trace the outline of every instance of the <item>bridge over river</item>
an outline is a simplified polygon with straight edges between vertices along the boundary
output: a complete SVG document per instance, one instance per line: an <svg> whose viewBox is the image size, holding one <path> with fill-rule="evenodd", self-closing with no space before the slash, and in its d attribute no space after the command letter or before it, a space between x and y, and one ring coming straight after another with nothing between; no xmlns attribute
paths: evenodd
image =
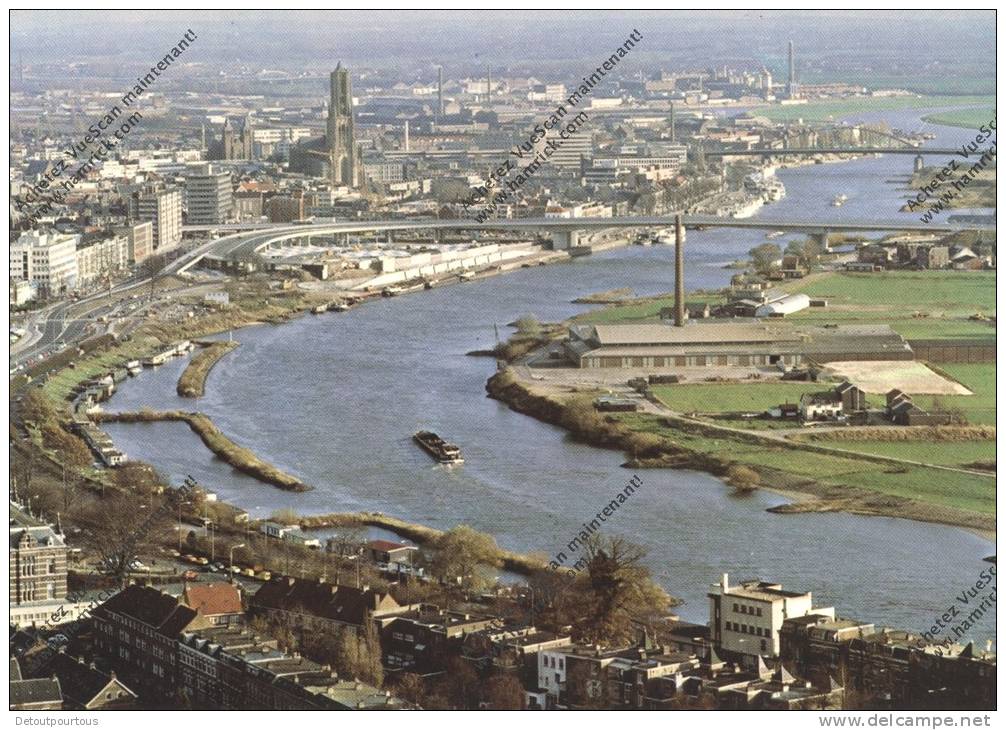
<svg viewBox="0 0 1006 730"><path fill-rule="evenodd" d="M341 237L356 234L407 231L522 231L551 234L556 247L562 249L577 245L580 231L622 228L666 228L674 225L675 216L619 216L603 218L528 218L491 220L480 223L470 219L444 220L422 219L401 219L291 225L270 225L227 235L198 248L179 262L179 270L186 269L205 257L232 262L240 262L269 247L287 243L321 244L330 245ZM852 222L826 222L811 220L738 219L704 215L682 215L685 228L716 227L772 230L810 234L825 239L830 232L889 232L898 231L932 233L951 233L963 230L994 231L993 225L925 224L896 219ZM241 230L242 226L225 225L213 227L184 227L185 232L219 232Z"/></svg>

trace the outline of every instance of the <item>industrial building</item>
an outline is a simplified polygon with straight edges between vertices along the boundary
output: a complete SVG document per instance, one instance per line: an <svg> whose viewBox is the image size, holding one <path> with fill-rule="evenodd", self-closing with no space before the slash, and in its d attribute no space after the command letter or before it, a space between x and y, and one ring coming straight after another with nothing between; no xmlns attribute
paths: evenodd
<svg viewBox="0 0 1006 730"><path fill-rule="evenodd" d="M914 360L914 355L908 343L887 325L796 326L764 322L727 321L694 322L678 327L662 324L605 324L572 326L564 345L567 356L574 365L581 368L645 368L723 366L777 366L794 367L812 363L872 360Z"/></svg>

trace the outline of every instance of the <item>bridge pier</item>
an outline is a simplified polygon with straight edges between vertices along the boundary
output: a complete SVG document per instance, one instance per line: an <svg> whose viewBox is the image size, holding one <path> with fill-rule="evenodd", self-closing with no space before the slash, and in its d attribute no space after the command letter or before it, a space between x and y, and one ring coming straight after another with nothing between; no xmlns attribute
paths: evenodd
<svg viewBox="0 0 1006 730"><path fill-rule="evenodd" d="M924 166L924 161L923 156L920 154L914 158L914 163L913 168L914 172L918 172L922 170Z"/></svg>
<svg viewBox="0 0 1006 730"><path fill-rule="evenodd" d="M822 250L827 253L831 253L831 249L829 243L829 231L825 230L821 232L811 234L812 237L817 239L817 241Z"/></svg>
<svg viewBox="0 0 1006 730"><path fill-rule="evenodd" d="M579 245L580 233L582 231L570 229L571 230L558 230L552 233L552 246L553 250L568 250Z"/></svg>

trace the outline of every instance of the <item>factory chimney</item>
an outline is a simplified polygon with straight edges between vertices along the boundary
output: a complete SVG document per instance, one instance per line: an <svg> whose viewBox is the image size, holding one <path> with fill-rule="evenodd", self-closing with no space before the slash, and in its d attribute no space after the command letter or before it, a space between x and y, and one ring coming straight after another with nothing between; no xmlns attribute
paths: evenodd
<svg viewBox="0 0 1006 730"><path fill-rule="evenodd" d="M404 125L404 151L409 153L410 149L409 128L409 120L406 119Z"/></svg>
<svg viewBox="0 0 1006 730"><path fill-rule="evenodd" d="M675 219L675 307L674 314L675 326L680 327L684 325L685 313L684 274L684 260L683 251L685 239L685 233L681 214L676 214Z"/></svg>
<svg viewBox="0 0 1006 730"><path fill-rule="evenodd" d="M487 68L487 106L492 106L492 90L491 73L491 69Z"/></svg>
<svg viewBox="0 0 1006 730"><path fill-rule="evenodd" d="M789 41L788 46L788 86L787 90L789 98L796 98L797 94L797 89L795 71L795 54L793 41Z"/></svg>
<svg viewBox="0 0 1006 730"><path fill-rule="evenodd" d="M443 68L441 65L438 69L438 82L437 86L438 92L438 115L443 117L444 111L443 80Z"/></svg>
<svg viewBox="0 0 1006 730"><path fill-rule="evenodd" d="M675 112L675 106L673 102L671 102L670 107L670 119L671 143L676 145L676 135Z"/></svg>

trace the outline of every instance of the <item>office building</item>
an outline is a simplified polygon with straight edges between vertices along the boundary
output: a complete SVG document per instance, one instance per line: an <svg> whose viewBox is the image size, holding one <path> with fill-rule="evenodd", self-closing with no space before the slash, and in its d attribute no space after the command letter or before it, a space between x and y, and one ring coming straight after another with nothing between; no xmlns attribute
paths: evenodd
<svg viewBox="0 0 1006 730"><path fill-rule="evenodd" d="M728 574L723 574L720 582L712 587L708 594L709 599L711 639L723 656L732 653L742 659L778 656L780 649L779 633L785 620L812 614L834 618L834 608L813 608L811 592L798 592L783 590L780 584L753 580L730 586Z"/></svg>
<svg viewBox="0 0 1006 730"><path fill-rule="evenodd" d="M185 176L186 205L187 209L187 225L217 225L227 223L231 217L233 202L233 194L230 172L216 169L213 165L206 164L191 167Z"/></svg>
<svg viewBox="0 0 1006 730"><path fill-rule="evenodd" d="M151 190L140 194L137 205L137 219L142 222L149 220L152 224L152 233L153 251L160 254L176 249L181 244L182 210L182 192L174 188L166 190Z"/></svg>
<svg viewBox="0 0 1006 730"><path fill-rule="evenodd" d="M76 286L78 272L76 252L78 236L55 233L47 233L31 231L22 234L10 247L9 273L12 281L27 281L35 285L41 297L60 295Z"/></svg>

